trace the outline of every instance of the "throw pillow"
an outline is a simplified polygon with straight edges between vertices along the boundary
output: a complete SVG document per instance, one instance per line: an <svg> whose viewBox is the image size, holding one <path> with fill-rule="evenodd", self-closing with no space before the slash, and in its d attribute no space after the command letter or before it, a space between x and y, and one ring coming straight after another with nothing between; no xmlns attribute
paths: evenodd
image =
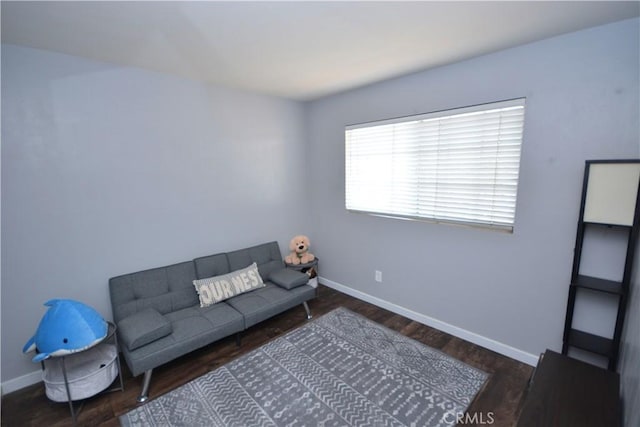
<svg viewBox="0 0 640 427"><path fill-rule="evenodd" d="M247 267L227 274L199 280L194 280L193 283L199 296L201 307L205 307L227 299L240 294L264 287L265 285L259 273L256 262Z"/></svg>
<svg viewBox="0 0 640 427"><path fill-rule="evenodd" d="M161 314L152 308L147 308L123 319L118 323L119 335L126 346L130 350L136 349L168 335L172 332L172 327L170 322Z"/></svg>

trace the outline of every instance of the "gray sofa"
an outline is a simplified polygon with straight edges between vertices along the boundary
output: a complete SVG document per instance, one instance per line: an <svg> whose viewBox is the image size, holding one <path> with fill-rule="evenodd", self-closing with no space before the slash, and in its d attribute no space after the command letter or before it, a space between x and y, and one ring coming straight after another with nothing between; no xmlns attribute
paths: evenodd
<svg viewBox="0 0 640 427"><path fill-rule="evenodd" d="M240 344L240 332L260 322L302 303L308 318L311 318L307 301L315 296L315 289L307 284L308 278L306 274L285 268L277 241L244 249L202 257L189 261L111 278L108 282L114 321L118 327L118 335L121 351L128 366L134 376L144 373L143 385L138 401L143 402L147 400L152 371L156 367L232 334L236 334L237 343ZM222 275L245 268L255 262L266 286L233 297L206 307L201 307L193 281Z"/></svg>

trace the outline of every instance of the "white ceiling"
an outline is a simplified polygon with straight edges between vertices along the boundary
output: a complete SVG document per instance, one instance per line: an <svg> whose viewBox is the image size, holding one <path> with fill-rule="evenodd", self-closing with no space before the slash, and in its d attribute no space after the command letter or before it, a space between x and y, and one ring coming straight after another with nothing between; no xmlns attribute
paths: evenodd
<svg viewBox="0 0 640 427"><path fill-rule="evenodd" d="M586 1L552 2L529 1L507 2L249 2L109 2L1 2L2 42L50 50L105 61L169 73L197 80L300 100L307 100L378 81L554 36L639 15L639 2Z"/></svg>

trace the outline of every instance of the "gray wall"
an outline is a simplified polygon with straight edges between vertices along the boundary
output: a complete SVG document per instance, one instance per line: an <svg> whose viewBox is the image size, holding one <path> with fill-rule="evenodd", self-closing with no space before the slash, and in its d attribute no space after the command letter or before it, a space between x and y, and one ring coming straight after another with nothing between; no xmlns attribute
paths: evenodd
<svg viewBox="0 0 640 427"><path fill-rule="evenodd" d="M314 250L322 256L321 275L329 281L375 300L386 301L404 310L423 315L529 354L533 359L547 348L560 350L585 159L638 158L639 122L639 21L634 19L562 36L396 79L311 102L307 110L307 120L311 181ZM462 227L391 219L346 212L344 206L344 125L516 98L527 97L525 127L514 234ZM614 275L617 262L615 255L600 249L602 275ZM609 313L589 313L575 320L596 328ZM374 270L382 270L383 283L374 282Z"/></svg>
<svg viewBox="0 0 640 427"><path fill-rule="evenodd" d="M306 175L306 154L304 150L303 107L300 103L201 84L166 75L42 51L2 45L2 382L39 370L21 350L28 337L32 336L45 309L42 304L50 298L74 298L92 305L107 318L111 318L107 282L109 277L276 239L285 251L290 237L302 230Z"/></svg>
<svg viewBox="0 0 640 427"><path fill-rule="evenodd" d="M631 285L630 296L623 334L620 360L621 390L623 398L625 426L640 426L640 306L640 243L636 248L636 254L634 268L634 272Z"/></svg>
<svg viewBox="0 0 640 427"><path fill-rule="evenodd" d="M84 300L109 318L108 277L278 238L284 251L289 236L300 231L310 234L314 252L321 257L321 275L332 282L391 305L438 320L533 355L560 346L585 159L638 157L639 21L635 19L563 36L389 81L304 104L196 83L170 76L46 52L2 45L2 382L38 370L19 350L35 330L48 298L66 297ZM348 213L344 210L344 125L523 96L528 100L515 233L509 234L470 228L395 220ZM616 276L618 256L603 248L587 256L603 260L604 275ZM578 320L597 330L608 313L600 313L594 305L595 316L588 309ZM624 365L625 390L637 390L637 371L630 362ZM637 333L627 331L626 347L637 349ZM383 284L374 282L374 269L383 271ZM631 304L638 311L637 294Z"/></svg>

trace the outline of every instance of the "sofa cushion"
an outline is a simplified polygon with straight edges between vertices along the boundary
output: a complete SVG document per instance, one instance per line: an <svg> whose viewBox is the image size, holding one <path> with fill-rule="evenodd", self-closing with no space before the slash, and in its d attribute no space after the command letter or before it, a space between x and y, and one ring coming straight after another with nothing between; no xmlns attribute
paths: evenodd
<svg viewBox="0 0 640 427"><path fill-rule="evenodd" d="M132 351L128 351L123 347L123 353L133 375L136 376L148 370L163 364L185 354L240 331L244 330L244 320L241 314L224 302L221 302L205 308L195 306L169 313L164 316L172 325L172 333L149 344Z"/></svg>
<svg viewBox="0 0 640 427"><path fill-rule="evenodd" d="M173 331L170 323L166 318L153 308L147 308L122 320L118 323L119 335L126 347L130 350L136 349L168 335Z"/></svg>
<svg viewBox="0 0 640 427"><path fill-rule="evenodd" d="M255 262L258 266L259 271L262 277L268 277L271 272L284 266L278 243L274 241L227 253L228 262L231 271L241 268Z"/></svg>
<svg viewBox="0 0 640 427"><path fill-rule="evenodd" d="M192 281L196 278L194 263L190 261L128 274L109 279L109 286L114 320L117 322L149 307L163 314L189 307L198 304L198 296L193 287Z"/></svg>
<svg viewBox="0 0 640 427"><path fill-rule="evenodd" d="M292 269L282 268L274 271L268 276L268 280L283 288L288 290L308 283L310 277L306 274Z"/></svg>
<svg viewBox="0 0 640 427"><path fill-rule="evenodd" d="M194 280L193 283L199 296L201 307L205 307L227 299L237 295L257 289L265 286L263 281L258 271L256 262L242 269L226 274L198 280Z"/></svg>
<svg viewBox="0 0 640 427"><path fill-rule="evenodd" d="M265 287L229 299L225 302L244 315L245 328L249 328L253 325L282 312L314 297L315 295L315 289L307 285L297 287L290 290L286 290L269 282L267 282Z"/></svg>
<svg viewBox="0 0 640 427"><path fill-rule="evenodd" d="M221 253L197 258L193 260L195 267L197 279L204 279L229 273L231 270L225 253ZM244 266L251 264L251 262L247 262Z"/></svg>

